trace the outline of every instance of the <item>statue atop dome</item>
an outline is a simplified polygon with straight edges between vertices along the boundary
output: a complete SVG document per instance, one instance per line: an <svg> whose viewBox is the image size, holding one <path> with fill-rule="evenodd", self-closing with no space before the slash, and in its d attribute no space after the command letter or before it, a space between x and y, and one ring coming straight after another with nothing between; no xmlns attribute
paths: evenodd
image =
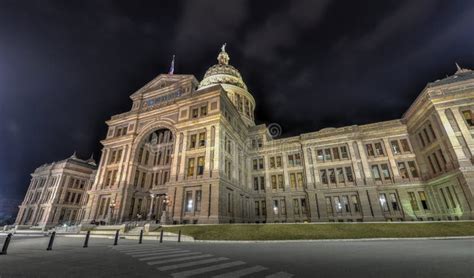
<svg viewBox="0 0 474 278"><path fill-rule="evenodd" d="M219 64L224 65L228 65L229 63L230 58L226 51L225 52L226 43L224 43L221 48L221 51L218 56L217 59L219 63Z"/></svg>

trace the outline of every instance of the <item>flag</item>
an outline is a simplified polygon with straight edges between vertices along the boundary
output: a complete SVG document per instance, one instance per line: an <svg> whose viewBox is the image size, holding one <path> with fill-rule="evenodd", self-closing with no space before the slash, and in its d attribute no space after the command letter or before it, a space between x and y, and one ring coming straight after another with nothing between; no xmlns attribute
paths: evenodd
<svg viewBox="0 0 474 278"><path fill-rule="evenodd" d="M169 74L174 74L174 69L175 59L175 55L173 55L173 57L169 71L168 75Z"/></svg>

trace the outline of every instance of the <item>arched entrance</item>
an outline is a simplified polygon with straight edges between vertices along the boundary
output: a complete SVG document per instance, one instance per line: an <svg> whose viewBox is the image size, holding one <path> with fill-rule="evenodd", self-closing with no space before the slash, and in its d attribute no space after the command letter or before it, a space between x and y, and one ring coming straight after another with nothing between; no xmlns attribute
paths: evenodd
<svg viewBox="0 0 474 278"><path fill-rule="evenodd" d="M163 193L167 192L166 186L170 179L171 168L175 143L175 136L171 130L167 128L158 128L147 133L138 143L134 149L132 178L131 182L134 190L130 200L130 206L128 210L128 219L133 221L152 220L156 220L160 219L164 197Z"/></svg>

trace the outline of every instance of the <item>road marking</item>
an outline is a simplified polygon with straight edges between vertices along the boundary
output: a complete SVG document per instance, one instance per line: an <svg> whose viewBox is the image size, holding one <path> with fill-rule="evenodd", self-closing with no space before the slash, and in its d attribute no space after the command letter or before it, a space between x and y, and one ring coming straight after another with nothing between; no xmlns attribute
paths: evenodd
<svg viewBox="0 0 474 278"><path fill-rule="evenodd" d="M155 249L164 249L173 248L168 246L167 247L161 246L129 246L131 247L122 248L116 247L112 247L113 249L120 250L130 250L130 251L134 250L138 250Z"/></svg>
<svg viewBox="0 0 474 278"><path fill-rule="evenodd" d="M156 255L167 254L171 254L175 252L183 251L187 251L189 250L175 249L171 249L173 250L156 251L158 250L145 252L139 253L125 253L133 257L141 257L149 255Z"/></svg>
<svg viewBox="0 0 474 278"><path fill-rule="evenodd" d="M172 262L177 262L189 260L205 258L210 257L211 257L214 255L206 254L205 255L201 255L184 257L171 259L165 260L161 260L149 263L150 265L163 264L169 263ZM196 254L200 254L200 252L196 252L194 253L189 253L185 255ZM139 260L149 260L149 258L142 258Z"/></svg>
<svg viewBox="0 0 474 278"><path fill-rule="evenodd" d="M201 274L218 270L232 267L242 265L247 263L240 261L234 261L236 262L232 262L211 266L185 271L170 274L176 278L187 277L195 275Z"/></svg>
<svg viewBox="0 0 474 278"><path fill-rule="evenodd" d="M148 248L132 249L114 249L120 252L138 252L143 251L160 250L169 250L174 248L166 247L168 248Z"/></svg>
<svg viewBox="0 0 474 278"><path fill-rule="evenodd" d="M162 253L176 251L182 250L183 249L173 248L175 249L160 250L156 250L138 251L129 252L127 251L121 251L124 253L130 255L135 255L149 253L154 253L152 252L158 253Z"/></svg>
<svg viewBox="0 0 474 278"><path fill-rule="evenodd" d="M133 254L132 258L142 258L158 256L162 256L166 258L166 256L177 254L180 254L181 256L190 252L187 250L178 250L176 251L165 252L155 253L151 253L134 255Z"/></svg>
<svg viewBox="0 0 474 278"><path fill-rule="evenodd" d="M139 259L144 261L147 260L164 259L177 257L190 256L188 255L202 254L199 252L189 252L191 253L182 254L166 255L156 256L145 258L143 258Z"/></svg>
<svg viewBox="0 0 474 278"><path fill-rule="evenodd" d="M213 276L213 278L236 278L262 271L267 269L268 268L258 265L256 266L247 268L239 270L232 272L226 273L219 275Z"/></svg>
<svg viewBox="0 0 474 278"><path fill-rule="evenodd" d="M276 273L266 276L266 278L289 278L294 276L294 275L289 273L283 272L279 272L277 273Z"/></svg>
<svg viewBox="0 0 474 278"><path fill-rule="evenodd" d="M187 267L205 264L213 263L222 261L229 260L229 258L221 257L217 257L219 258L213 258L204 260L200 260L191 262L177 264L173 265L165 266L157 268L158 270L163 271L178 269Z"/></svg>

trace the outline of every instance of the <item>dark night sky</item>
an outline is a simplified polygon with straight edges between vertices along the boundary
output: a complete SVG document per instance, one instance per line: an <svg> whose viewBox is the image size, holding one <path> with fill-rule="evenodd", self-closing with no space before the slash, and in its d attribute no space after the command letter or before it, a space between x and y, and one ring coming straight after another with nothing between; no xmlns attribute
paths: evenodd
<svg viewBox="0 0 474 278"><path fill-rule="evenodd" d="M259 123L279 123L283 128L283 137L318 130L325 127L368 123L399 118L427 83L454 73L456 61L468 68L474 66L474 1L379 1L332 1L328 0L256 1L245 0L225 1L130 1L126 4L119 1L18 1L0 0L0 203L2 197L21 199L29 183L29 174L41 164L65 158L75 150L86 159L92 151L97 158L101 148L99 140L105 137L106 127L104 121L112 115L127 111L131 104L129 95L159 74L167 72L172 53L177 55L176 73L194 74L199 81L208 67L215 63L221 44L227 41L232 64L239 69L257 102L256 116Z"/></svg>

